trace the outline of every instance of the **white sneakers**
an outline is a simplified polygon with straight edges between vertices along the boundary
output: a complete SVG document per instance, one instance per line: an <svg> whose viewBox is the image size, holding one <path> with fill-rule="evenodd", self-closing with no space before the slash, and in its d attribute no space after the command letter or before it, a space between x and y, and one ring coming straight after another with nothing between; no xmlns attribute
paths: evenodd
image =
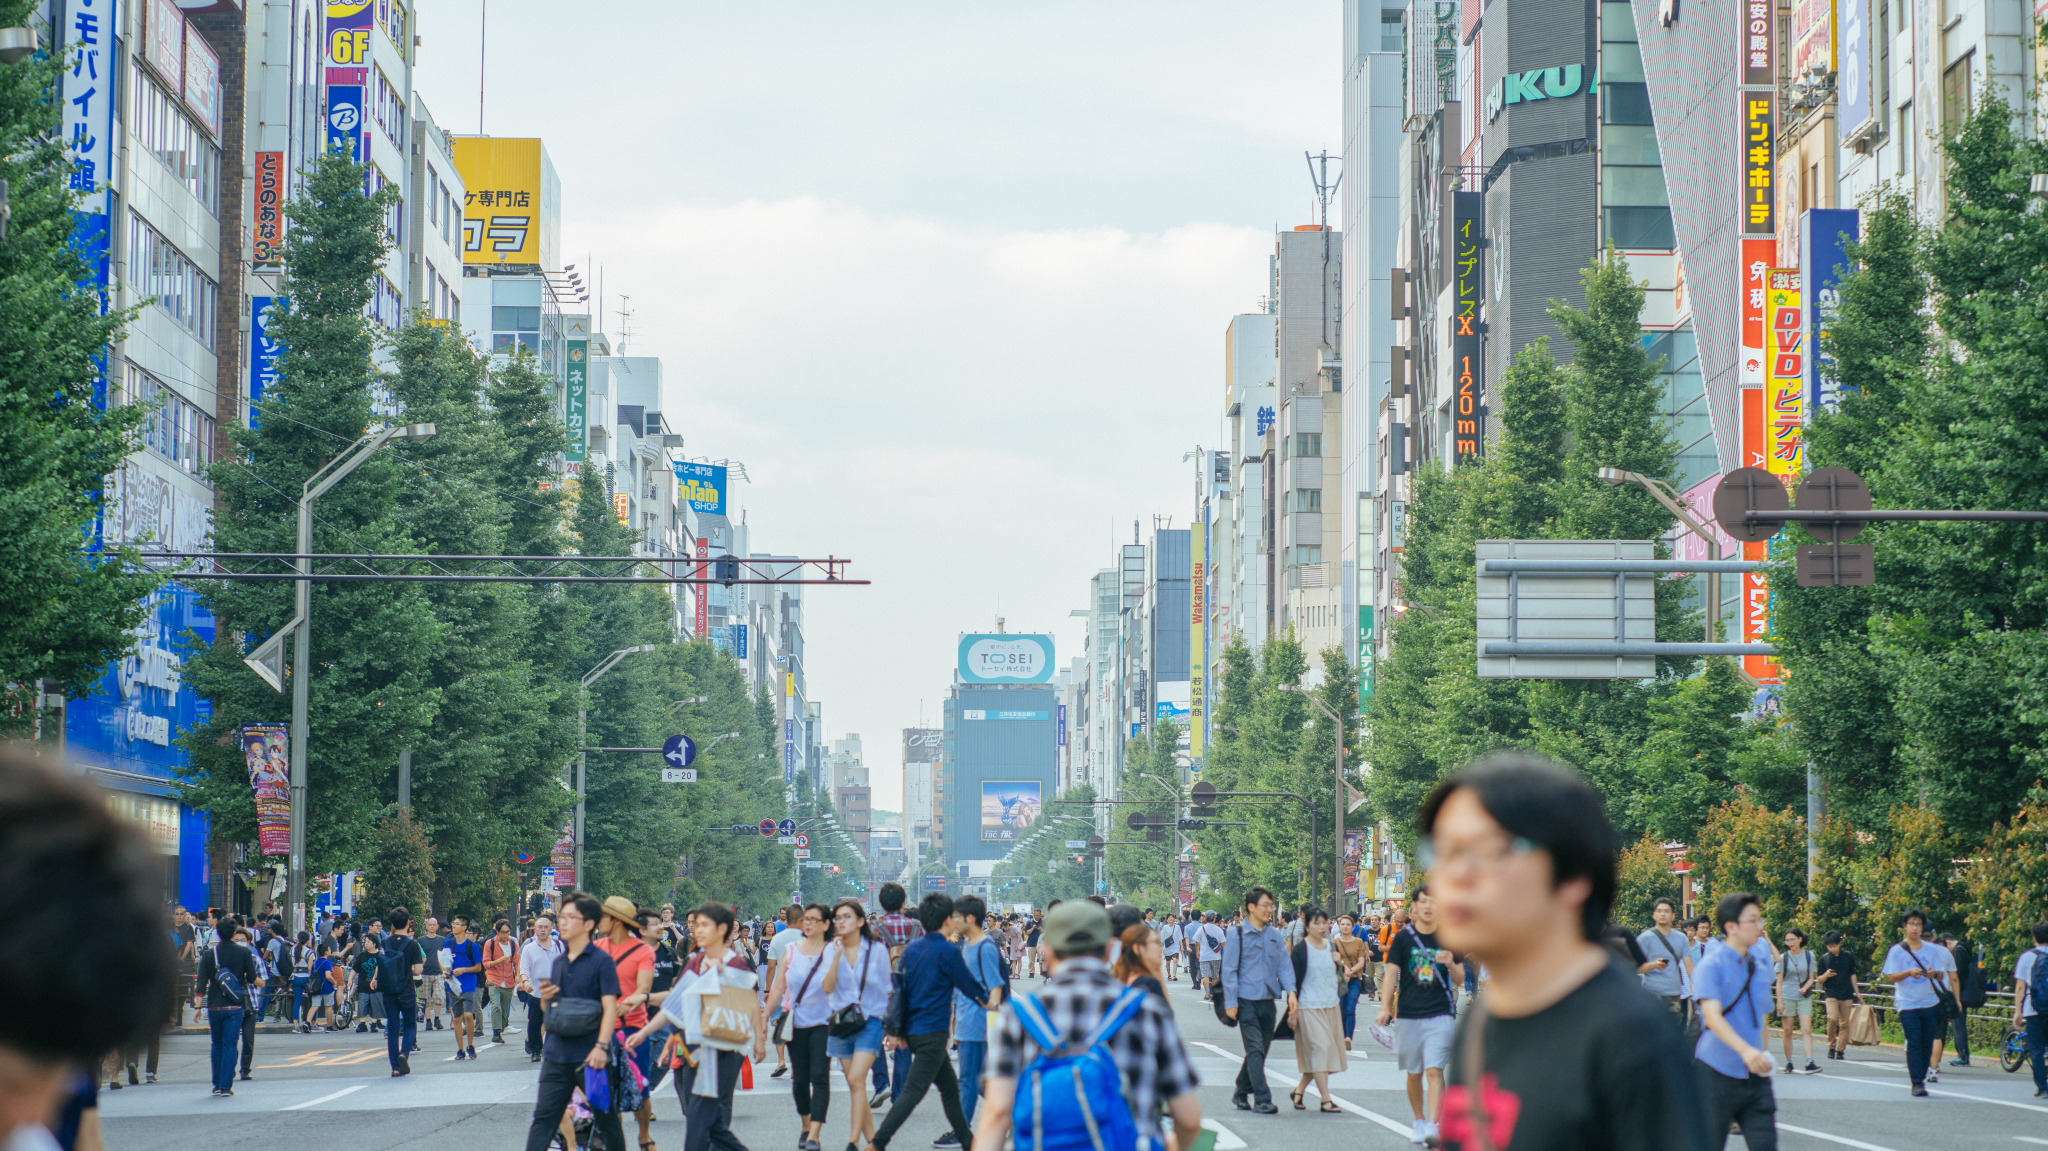
<svg viewBox="0 0 2048 1151"><path fill-rule="evenodd" d="M1413 1122L1410 1140L1412 1144L1421 1145L1425 1143L1427 1136L1427 1129L1428 1125L1426 1121L1418 1119Z"/></svg>

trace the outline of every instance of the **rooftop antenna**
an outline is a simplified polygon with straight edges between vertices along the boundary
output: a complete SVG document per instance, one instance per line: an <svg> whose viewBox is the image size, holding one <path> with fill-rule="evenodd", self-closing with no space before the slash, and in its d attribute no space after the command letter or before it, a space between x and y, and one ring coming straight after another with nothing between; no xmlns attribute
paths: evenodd
<svg viewBox="0 0 2048 1151"><path fill-rule="evenodd" d="M623 356L631 336L630 327L630 320L633 313L630 307L630 296L622 294L622 303L620 311L619 336L618 346L613 354Z"/></svg>
<svg viewBox="0 0 2048 1151"><path fill-rule="evenodd" d="M1332 157L1326 150L1316 155L1304 153L1308 165L1318 204L1318 222L1322 234L1323 254L1322 297L1322 343L1326 346L1332 344L1329 335L1329 267L1331 254L1328 221L1328 204L1342 182L1341 157ZM1329 169L1332 158L1338 161L1341 170L1333 180L1330 176Z"/></svg>

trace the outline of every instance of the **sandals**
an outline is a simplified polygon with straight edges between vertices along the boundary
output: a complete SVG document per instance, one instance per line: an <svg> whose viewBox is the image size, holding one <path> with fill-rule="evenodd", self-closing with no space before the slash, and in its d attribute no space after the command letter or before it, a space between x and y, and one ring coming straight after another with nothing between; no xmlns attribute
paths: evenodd
<svg viewBox="0 0 2048 1151"><path fill-rule="evenodd" d="M1306 1110L1304 1100L1305 1092L1294 1092L1289 1095L1295 1110Z"/></svg>
<svg viewBox="0 0 2048 1151"><path fill-rule="evenodd" d="M1325 1113L1342 1113L1343 1109L1332 1100L1324 1099L1318 1110Z"/></svg>

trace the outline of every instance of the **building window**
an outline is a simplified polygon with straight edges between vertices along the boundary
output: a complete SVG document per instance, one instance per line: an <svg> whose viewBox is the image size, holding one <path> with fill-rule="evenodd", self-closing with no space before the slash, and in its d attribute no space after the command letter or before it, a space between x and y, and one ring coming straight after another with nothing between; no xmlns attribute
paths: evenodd
<svg viewBox="0 0 2048 1151"><path fill-rule="evenodd" d="M1953 131L1958 123L1971 114L1971 66L1975 55L1971 51L1945 70L1943 77L1943 122L1945 130Z"/></svg>
<svg viewBox="0 0 2048 1151"><path fill-rule="evenodd" d="M1322 456L1321 433L1297 433L1287 439L1291 450L1291 457Z"/></svg>
<svg viewBox="0 0 2048 1151"><path fill-rule="evenodd" d="M1293 510L1305 512L1320 512L1322 493L1320 489L1297 489L1292 493L1294 497L1292 502Z"/></svg>
<svg viewBox="0 0 2048 1151"><path fill-rule="evenodd" d="M380 69L376 73L375 114L377 122L391 140L403 151L405 147L405 123L406 119L405 102L399 89L393 85Z"/></svg>
<svg viewBox="0 0 2048 1151"><path fill-rule="evenodd" d="M157 409L141 427L141 443L191 473L204 477L205 469L213 462L216 431L216 418L199 407L186 401L174 390L130 362L126 367L121 403L153 405Z"/></svg>
<svg viewBox="0 0 2048 1151"><path fill-rule="evenodd" d="M1381 9L1379 52L1402 52L1404 47L1404 9Z"/></svg>
<svg viewBox="0 0 2048 1151"><path fill-rule="evenodd" d="M128 240L127 265L128 288L135 294L150 298L210 351L215 349L219 286L140 216L131 212Z"/></svg>
<svg viewBox="0 0 2048 1151"><path fill-rule="evenodd" d="M1661 406L1671 434L1678 445L1678 488L1683 491L1720 472L1694 332L1689 328L1682 328L1656 335L1647 349L1651 360L1663 359L1664 402Z"/></svg>
<svg viewBox="0 0 2048 1151"><path fill-rule="evenodd" d="M400 327L403 317L403 296L389 280L380 275L374 281L375 294L371 304L371 315L388 330L395 331Z"/></svg>
<svg viewBox="0 0 2048 1151"><path fill-rule="evenodd" d="M221 158L219 149L207 134L181 110L180 103L168 93L138 64L130 63L130 103L128 124L139 144L169 168L209 213L219 217L218 200Z"/></svg>

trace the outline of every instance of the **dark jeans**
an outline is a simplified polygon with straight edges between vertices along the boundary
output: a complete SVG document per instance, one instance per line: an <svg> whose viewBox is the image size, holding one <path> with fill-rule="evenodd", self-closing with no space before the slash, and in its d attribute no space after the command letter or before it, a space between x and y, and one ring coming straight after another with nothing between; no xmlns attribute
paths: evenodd
<svg viewBox="0 0 2048 1151"><path fill-rule="evenodd" d="M570 1062L543 1060L536 1104L526 1143L526 1151L546 1151L558 1133L561 1119L575 1088L582 1085L584 1065L582 1061ZM593 1111L593 1130L604 1139L606 1148L627 1148L620 1117L615 1113Z"/></svg>
<svg viewBox="0 0 2048 1151"><path fill-rule="evenodd" d="M1237 1018L1245 1056L1238 1073L1232 1094L1234 1099L1250 1096L1255 1104L1272 1104L1271 1089L1265 1073L1265 1065L1276 1024L1275 1004L1273 1000L1240 1000Z"/></svg>
<svg viewBox="0 0 2048 1151"><path fill-rule="evenodd" d="M904 1124L932 1085L936 1083L947 1120L962 1148L972 1147L973 1138L960 1102L959 1081L948 1055L949 1031L939 1031L906 1037L913 1058L907 1081L900 1084L898 1095L878 1129L870 1145L877 1148L885 1147L898 1129Z"/></svg>
<svg viewBox="0 0 2048 1151"><path fill-rule="evenodd" d="M1952 1042L1954 1057L1959 1062L1966 1064L1970 1061L1970 1055L1967 1026L1967 1011L1959 1012L1952 1022Z"/></svg>
<svg viewBox="0 0 2048 1151"><path fill-rule="evenodd" d="M2028 1016L2024 1018L2027 1048L2032 1064L2033 1078L2037 1091L2048 1092L2048 1012Z"/></svg>
<svg viewBox="0 0 2048 1151"><path fill-rule="evenodd" d="M213 1087L217 1090L232 1090L234 1084L238 1045L244 1031L244 1016L247 1012L242 1009L208 1010L211 1045L210 1055Z"/></svg>
<svg viewBox="0 0 2048 1151"><path fill-rule="evenodd" d="M243 1075L249 1075L252 1069L254 1044L258 1026L263 1017L261 1006L253 1010L242 1011L242 1027L240 1039L240 1069Z"/></svg>
<svg viewBox="0 0 2048 1151"><path fill-rule="evenodd" d="M1929 1068L1932 1046L1940 1031L1938 1006L1900 1010L1896 1013L1904 1033L1907 1066L1911 1083L1915 1086L1923 1085Z"/></svg>
<svg viewBox="0 0 2048 1151"><path fill-rule="evenodd" d="M408 996L403 998L393 995L387 997L388 1018L386 1027L388 1059L392 1070L400 1070L402 1058L416 1047L416 1030L419 1004L416 997Z"/></svg>
<svg viewBox="0 0 2048 1151"><path fill-rule="evenodd" d="M1702 1062L1696 1062L1695 1067L1708 1105L1709 1123L1707 1144L1717 1147L1725 1143L1730 1122L1740 1123L1748 1151L1776 1151L1778 1144L1775 1122L1776 1106L1772 1084L1768 1077L1753 1076L1739 1079L1724 1074Z"/></svg>
<svg viewBox="0 0 2048 1151"><path fill-rule="evenodd" d="M1344 1032L1347 1041L1354 1037L1356 1018L1356 1005L1362 993L1361 980L1351 979L1346 982L1341 1003Z"/></svg>
<svg viewBox="0 0 2048 1151"><path fill-rule="evenodd" d="M908 1081L914 1057L909 1050L889 1051L885 1049L877 1058L875 1068L878 1088L887 1088L890 1092L891 1101L899 1097Z"/></svg>
<svg viewBox="0 0 2048 1151"><path fill-rule="evenodd" d="M741 1053L699 1047L692 1052L700 1062L714 1055L717 1061L717 1096L696 1096L693 1091L700 1068L691 1066L686 1060L675 1072L676 1088L685 1113L686 1122L684 1151L705 1151L714 1147L722 1151L748 1151L731 1131L732 1101L744 1059Z"/></svg>
<svg viewBox="0 0 2048 1151"><path fill-rule="evenodd" d="M542 1051L544 1042L543 1027L543 1003L538 997L521 991L520 997L527 1007L527 1022L524 1034L524 1049L528 1055L537 1054Z"/></svg>
<svg viewBox="0 0 2048 1151"><path fill-rule="evenodd" d="M800 1117L822 1122L827 1119L830 1096L830 1070L826 1047L829 1032L827 1024L821 1024L810 1027L791 1027L787 1044L791 1069L791 1085L794 1104Z"/></svg>

